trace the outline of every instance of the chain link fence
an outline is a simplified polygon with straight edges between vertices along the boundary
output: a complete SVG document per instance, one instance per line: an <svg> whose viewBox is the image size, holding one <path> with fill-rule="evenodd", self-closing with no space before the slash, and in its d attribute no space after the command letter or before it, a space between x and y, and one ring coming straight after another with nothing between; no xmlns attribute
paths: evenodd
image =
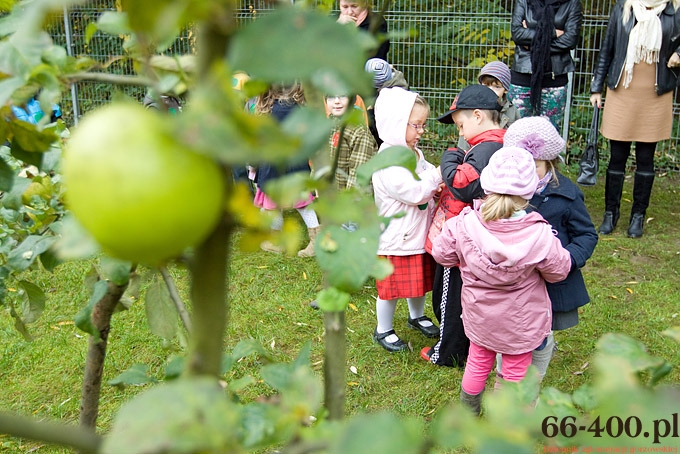
<svg viewBox="0 0 680 454"><path fill-rule="evenodd" d="M511 37L510 23L514 0L395 0L384 14L393 35L391 39L390 63L403 72L413 90L418 92L429 101L434 116L447 110L456 94L469 83L475 83L478 71L487 61L500 60L511 66L514 47ZM574 54L577 68L571 79L571 100L565 115L566 130L569 136L568 158L574 159L585 145L585 138L592 116L592 109L588 101L591 74L614 0L585 0L582 39ZM85 38L86 27L104 11L115 10L115 0L92 0L82 5L74 7L52 25L55 42L65 46L72 55L88 55L108 66L108 70L121 74L134 74L132 62L124 57L124 39L96 33L87 44ZM142 101L145 92L139 87L113 87L103 83L82 82L75 85L61 105L66 119L71 125L81 115L96 106L108 102L117 90ZM430 119L430 131L420 140L423 148L438 155L446 145L457 141L456 127L441 125ZM671 140L661 142L657 148L657 162L663 169L679 171L678 146L680 142L680 124L675 120ZM239 0L237 16L241 23L246 23L271 10L271 2L263 0ZM192 37L187 30L165 54L187 54L192 52ZM676 91L674 107L674 119L678 118L680 107ZM607 146L602 146L604 160Z"/></svg>

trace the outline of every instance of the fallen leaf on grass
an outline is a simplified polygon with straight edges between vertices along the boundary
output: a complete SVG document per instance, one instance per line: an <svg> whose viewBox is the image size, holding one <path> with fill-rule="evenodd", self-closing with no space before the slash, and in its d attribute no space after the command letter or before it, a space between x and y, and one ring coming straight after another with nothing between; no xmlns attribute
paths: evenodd
<svg viewBox="0 0 680 454"><path fill-rule="evenodd" d="M356 306L352 303L351 304L350 302L349 307L356 312L358 312L358 310Z"/></svg>
<svg viewBox="0 0 680 454"><path fill-rule="evenodd" d="M630 288L626 288L626 292L627 291L631 294L633 294L633 290Z"/></svg>
<svg viewBox="0 0 680 454"><path fill-rule="evenodd" d="M357 386L360 384L357 382L348 382L347 385L350 386Z"/></svg>
<svg viewBox="0 0 680 454"><path fill-rule="evenodd" d="M614 299L619 299L614 295L610 295L609 298Z"/></svg>
<svg viewBox="0 0 680 454"><path fill-rule="evenodd" d="M274 349L275 347L275 339L272 340L270 345L271 349Z"/></svg>
<svg viewBox="0 0 680 454"><path fill-rule="evenodd" d="M640 283L636 281L630 281L625 283L627 284L625 285L636 285Z"/></svg>
<svg viewBox="0 0 680 454"><path fill-rule="evenodd" d="M358 374L357 369L355 366L350 366L350 368L349 368L351 372L355 374L355 375Z"/></svg>
<svg viewBox="0 0 680 454"><path fill-rule="evenodd" d="M306 280L307 280L307 277L306 272L303 271L303 279Z"/></svg>
<svg viewBox="0 0 680 454"><path fill-rule="evenodd" d="M584 371L588 368L589 364L589 362L585 362L581 367L581 368L579 371L573 372L573 375L582 375Z"/></svg>

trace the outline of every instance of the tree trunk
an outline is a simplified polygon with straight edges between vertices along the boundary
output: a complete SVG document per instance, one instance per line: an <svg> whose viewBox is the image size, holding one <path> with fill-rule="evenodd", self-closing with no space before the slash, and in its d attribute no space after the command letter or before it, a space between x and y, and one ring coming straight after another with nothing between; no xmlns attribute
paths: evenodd
<svg viewBox="0 0 680 454"><path fill-rule="evenodd" d="M108 281L108 289L103 298L94 305L91 318L94 325L100 333L100 340L96 341L91 335L88 344L88 350L86 359L82 390L79 426L95 429L97 417L103 371L111 319L117 304L127 288L127 284L120 286Z"/></svg>
<svg viewBox="0 0 680 454"><path fill-rule="evenodd" d="M346 370L346 330L345 311L339 312L324 312L325 340L325 353L324 362L325 406L329 413L329 419L334 420L339 420L344 418L345 406L345 390L346 382L345 378Z"/></svg>

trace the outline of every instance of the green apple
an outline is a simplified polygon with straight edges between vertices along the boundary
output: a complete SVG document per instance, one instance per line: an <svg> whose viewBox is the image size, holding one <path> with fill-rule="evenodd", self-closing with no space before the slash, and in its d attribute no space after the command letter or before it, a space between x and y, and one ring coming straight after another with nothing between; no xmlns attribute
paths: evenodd
<svg viewBox="0 0 680 454"><path fill-rule="evenodd" d="M133 103L117 103L101 108L86 115L73 132L64 152L63 169L67 207L100 244L105 252L117 258L153 266L180 255L186 248L198 245L215 228L224 208L225 179L223 171L214 160L185 148L173 138L168 129L170 119Z"/></svg>

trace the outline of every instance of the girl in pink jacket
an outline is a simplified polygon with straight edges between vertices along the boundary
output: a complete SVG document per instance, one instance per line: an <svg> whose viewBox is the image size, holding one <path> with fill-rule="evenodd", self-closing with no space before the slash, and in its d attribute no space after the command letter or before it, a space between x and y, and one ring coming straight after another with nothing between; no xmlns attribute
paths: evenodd
<svg viewBox="0 0 680 454"><path fill-rule="evenodd" d="M471 407L476 414L480 414L482 393L498 352L502 355L502 375L505 380L516 382L523 379L532 360L532 351L541 347L551 330L551 304L544 282L557 282L565 279L571 268L570 254L561 244L548 223L537 212L527 213L525 209L534 193L538 183L533 157L528 151L518 147L503 147L494 154L480 176L480 182L487 195L479 211L468 208L446 222L441 234L434 240L432 254L436 261L446 267L459 266L463 283L462 294L462 315L465 333L470 340L470 348L461 386L461 401Z"/></svg>

